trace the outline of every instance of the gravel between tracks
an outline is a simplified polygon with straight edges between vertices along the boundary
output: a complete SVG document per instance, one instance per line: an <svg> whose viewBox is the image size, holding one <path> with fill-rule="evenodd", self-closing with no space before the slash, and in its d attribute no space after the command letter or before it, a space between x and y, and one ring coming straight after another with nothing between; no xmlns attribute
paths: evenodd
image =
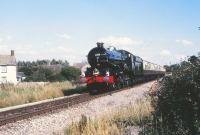
<svg viewBox="0 0 200 135"><path fill-rule="evenodd" d="M36 116L32 118L26 120L22 120L15 123L11 123L4 126L0 127L0 135L50 135L54 133L57 133L61 131L69 124L73 121L75 121L79 120L82 114L83 114L89 117L93 117L114 109L118 109L120 107L126 106L135 102L135 101L144 97L144 93L148 91L150 88L154 81L149 82L135 87L128 90L123 91L95 99L86 103L83 103L67 109L60 110L60 111L55 113L42 115L40 116Z"/></svg>

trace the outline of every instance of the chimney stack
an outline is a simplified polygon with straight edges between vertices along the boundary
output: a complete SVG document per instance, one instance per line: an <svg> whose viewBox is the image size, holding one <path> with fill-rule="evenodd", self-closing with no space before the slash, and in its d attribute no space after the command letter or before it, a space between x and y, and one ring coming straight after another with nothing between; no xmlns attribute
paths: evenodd
<svg viewBox="0 0 200 135"><path fill-rule="evenodd" d="M105 43L102 42L97 42L97 47L102 48L103 48L103 44Z"/></svg>
<svg viewBox="0 0 200 135"><path fill-rule="evenodd" d="M11 56L14 56L14 50L11 50Z"/></svg>

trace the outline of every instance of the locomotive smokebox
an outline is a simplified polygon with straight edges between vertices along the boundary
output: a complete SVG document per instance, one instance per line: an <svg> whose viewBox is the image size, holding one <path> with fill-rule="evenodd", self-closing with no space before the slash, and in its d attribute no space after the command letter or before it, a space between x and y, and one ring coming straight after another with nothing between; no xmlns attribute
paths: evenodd
<svg viewBox="0 0 200 135"><path fill-rule="evenodd" d="M97 42L97 47L99 48L103 48L103 44L105 43L102 42Z"/></svg>
<svg viewBox="0 0 200 135"><path fill-rule="evenodd" d="M107 59L107 55L106 53L107 51L103 46L104 43L100 42L97 42L97 47L94 48L90 50L90 52L88 54L88 60L89 64L93 67L95 67L99 64L103 62L102 61L103 59Z"/></svg>

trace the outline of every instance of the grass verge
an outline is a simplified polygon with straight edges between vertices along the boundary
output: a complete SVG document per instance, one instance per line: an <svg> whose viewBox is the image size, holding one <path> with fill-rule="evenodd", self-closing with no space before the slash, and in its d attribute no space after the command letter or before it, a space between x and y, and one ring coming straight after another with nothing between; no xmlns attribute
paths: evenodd
<svg viewBox="0 0 200 135"><path fill-rule="evenodd" d="M49 99L64 96L64 92L62 91L66 91L69 89L71 90L77 87L70 82L68 81L64 81L66 82L58 82L42 84L32 83L23 83L18 85L6 84L0 86L0 108L11 106L28 103L42 100L47 99Z"/></svg>
<svg viewBox="0 0 200 135"><path fill-rule="evenodd" d="M126 107L117 111L107 113L104 115L93 119L85 117L83 114L81 120L78 122L74 122L64 131L66 135L92 135L96 134L103 135L113 135L130 134L131 130L130 131L131 127L141 127L140 129L141 133L143 131L142 127L145 125L146 121L148 121L152 119L151 113L152 109L150 99L148 98L145 100L140 100L136 103ZM138 131L133 131L136 132L140 132Z"/></svg>

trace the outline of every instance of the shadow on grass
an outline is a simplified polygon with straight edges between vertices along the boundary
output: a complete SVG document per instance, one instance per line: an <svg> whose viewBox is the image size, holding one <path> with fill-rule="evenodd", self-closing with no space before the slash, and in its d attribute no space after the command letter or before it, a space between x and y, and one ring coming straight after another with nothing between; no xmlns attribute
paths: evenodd
<svg viewBox="0 0 200 135"><path fill-rule="evenodd" d="M78 86L78 87L71 89L63 89L62 91L64 95L64 96L68 96L74 94L80 94L88 92L88 90L86 86Z"/></svg>

